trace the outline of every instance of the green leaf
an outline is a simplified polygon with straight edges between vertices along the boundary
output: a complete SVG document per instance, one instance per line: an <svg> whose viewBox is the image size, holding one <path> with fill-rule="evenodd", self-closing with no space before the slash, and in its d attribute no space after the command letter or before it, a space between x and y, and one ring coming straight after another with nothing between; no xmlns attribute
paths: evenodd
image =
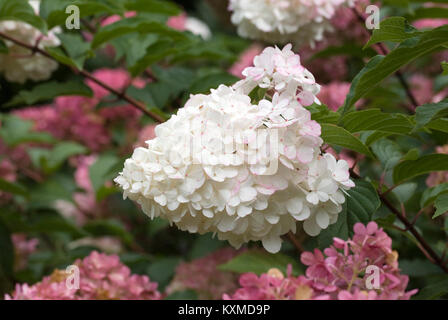
<svg viewBox="0 0 448 320"><path fill-rule="evenodd" d="M211 235L211 233L206 234L198 236L193 243L193 245L189 253L189 259L197 259L202 257L215 251L224 246L224 243Z"/></svg>
<svg viewBox="0 0 448 320"><path fill-rule="evenodd" d="M367 64L354 79L343 108L342 115L350 111L356 102L366 94L381 83L384 79L398 70L403 66L422 56L430 53L440 47L448 44L448 26L444 26L424 32L419 36L406 40L400 44L397 48L392 51L385 57L380 55L373 58Z"/></svg>
<svg viewBox="0 0 448 320"><path fill-rule="evenodd" d="M403 17L391 17L384 20L380 23L379 29L374 29L373 33L370 39L364 47L365 49L373 44L386 41L397 42L401 42L405 40L416 36L420 34L421 32L407 22L407 20Z"/></svg>
<svg viewBox="0 0 448 320"><path fill-rule="evenodd" d="M416 108L416 112L415 117L416 123L415 130L419 129L423 127L432 121L448 116L448 98L438 103L432 103L423 105Z"/></svg>
<svg viewBox="0 0 448 320"><path fill-rule="evenodd" d="M17 183L10 182L1 178L0 179L0 190L3 192L11 193L12 194L19 195L27 197L29 196L29 194L28 190L24 187Z"/></svg>
<svg viewBox="0 0 448 320"><path fill-rule="evenodd" d="M68 202L72 202L72 196L76 189L76 186L73 180L73 175L64 175L58 172L57 172L43 182L34 186L32 192L30 192L30 199L28 203L29 208L34 208L38 209L43 208L49 208L53 209L56 202L60 200L64 200Z"/></svg>
<svg viewBox="0 0 448 320"><path fill-rule="evenodd" d="M367 85L365 84L366 80L364 80L365 77L369 77L372 71L376 69L377 66L381 63L385 56L378 55L369 60L369 61L366 65L353 79L351 85L350 90L346 97L344 104L340 109L341 111L341 117L350 111L352 111L352 108L359 99L368 92L371 88L367 89L369 90L363 88L371 85L369 82ZM362 92L358 92L362 90L360 89L364 89Z"/></svg>
<svg viewBox="0 0 448 320"><path fill-rule="evenodd" d="M380 131L399 134L405 134L411 131L413 127L413 124L407 116L399 113L385 113L378 109L368 109L366 110L358 111L347 114L342 118L342 126L346 129L351 132L374 131Z"/></svg>
<svg viewBox="0 0 448 320"><path fill-rule="evenodd" d="M113 39L111 42L115 49L115 60L118 61L123 57L125 57L127 66L134 66L138 61L144 57L147 51L148 47L154 44L159 40L159 36L155 34L146 34L132 33Z"/></svg>
<svg viewBox="0 0 448 320"><path fill-rule="evenodd" d="M45 35L47 31L47 26L44 20L39 16L35 14L34 10L29 3L28 0L13 0L15 1L7 0L0 0L0 20L9 20L22 21L27 23L42 31Z"/></svg>
<svg viewBox="0 0 448 320"><path fill-rule="evenodd" d="M185 45L181 43L177 43L176 46L173 46L173 42L168 39L164 38L151 45L146 49L146 54L135 63L129 70L133 76L137 76L153 64L161 60L165 59L175 53L181 51L185 48Z"/></svg>
<svg viewBox="0 0 448 320"><path fill-rule="evenodd" d="M413 20L426 19L444 19L448 18L448 10L447 8L439 7L420 7L415 10L412 15L408 17Z"/></svg>
<svg viewBox="0 0 448 320"><path fill-rule="evenodd" d="M121 164L119 159L115 156L107 154L103 154L96 160L94 164L90 167L89 172L90 178L92 182L92 185L95 191L97 191L103 186L106 181L111 179L115 177L119 169L117 169Z"/></svg>
<svg viewBox="0 0 448 320"><path fill-rule="evenodd" d="M409 182L400 185L393 189L392 192L400 203L405 203L411 199L414 196L417 189L417 183L413 182Z"/></svg>
<svg viewBox="0 0 448 320"><path fill-rule="evenodd" d="M28 150L33 162L36 166L40 167L47 173L51 173L55 171L70 157L76 155L83 154L87 152L87 148L77 143L68 141L64 141L56 144L53 149L33 148Z"/></svg>
<svg viewBox="0 0 448 320"><path fill-rule="evenodd" d="M88 58L93 56L94 54L90 47L90 43L85 41L81 36L77 34L62 33L58 35L58 36L61 41L61 43L70 58L78 70L83 70L84 61Z"/></svg>
<svg viewBox="0 0 448 320"><path fill-rule="evenodd" d="M440 195L444 194L448 194L448 181L447 183L443 183L431 188L425 190L422 195L420 202L420 207L423 208L429 205L434 202L435 199Z"/></svg>
<svg viewBox="0 0 448 320"><path fill-rule="evenodd" d="M266 252L253 250L240 254L224 264L218 266L219 270L228 271L239 273L243 273L252 272L258 275L265 273L272 268L276 268L286 275L287 267L290 263L293 268L293 274L298 275L302 273L296 259L290 257L281 253L274 254L270 254Z"/></svg>
<svg viewBox="0 0 448 320"><path fill-rule="evenodd" d="M156 282L160 285L158 289L162 291L169 283L175 272L176 267L182 260L178 257L164 257L158 259L151 264L147 269L147 273L151 280Z"/></svg>
<svg viewBox="0 0 448 320"><path fill-rule="evenodd" d="M83 83L79 81L71 81L60 83L62 82L53 81L37 85L30 90L23 90L18 93L12 100L5 104L6 107L9 107L19 105L32 105L41 102L50 100L58 96L67 96L71 95L91 97L93 93L91 89Z"/></svg>
<svg viewBox="0 0 448 320"><path fill-rule="evenodd" d="M368 157L373 157L373 156L367 146L366 146L355 136L345 129L341 127L331 124L325 123L321 124L322 132L321 136L326 143L335 145L355 151L370 156Z"/></svg>
<svg viewBox="0 0 448 320"><path fill-rule="evenodd" d="M436 274L439 274L443 271L439 267L429 261L430 260L424 259L402 260L400 258L399 265L402 273L408 275L412 277L424 277Z"/></svg>
<svg viewBox="0 0 448 320"><path fill-rule="evenodd" d="M400 163L394 168L393 179L395 184L401 183L406 180L411 179L420 175L436 171L443 171L448 170L448 155L444 154L429 154L431 155L426 155L416 160L407 160Z"/></svg>
<svg viewBox="0 0 448 320"><path fill-rule="evenodd" d="M128 245L132 243L134 239L131 233L127 231L125 227L121 221L113 219L109 219L107 220L94 220L89 222L84 225L84 230L95 236L115 236L120 238L124 243Z"/></svg>
<svg viewBox="0 0 448 320"><path fill-rule="evenodd" d="M417 160L419 158L420 154L420 152L418 148L412 148L414 149L410 149L401 159L402 160Z"/></svg>
<svg viewBox="0 0 448 320"><path fill-rule="evenodd" d="M436 198L434 206L435 206L436 210L432 218L436 218L448 212L448 194L442 194Z"/></svg>
<svg viewBox="0 0 448 320"><path fill-rule="evenodd" d="M337 123L340 117L339 113L336 112L331 110L325 105L319 105L315 103L310 106L306 107L306 109L310 111L312 120L314 120L320 123L320 124L324 123L328 123L335 124Z"/></svg>
<svg viewBox="0 0 448 320"><path fill-rule="evenodd" d="M25 232L36 232L45 234L54 233L66 233L76 238L80 238L85 237L90 235L75 224L75 223L56 214L43 213L39 213L39 217L34 217L27 225Z"/></svg>
<svg viewBox="0 0 448 320"><path fill-rule="evenodd" d="M230 74L223 72L224 73L209 74L195 80L189 89L190 93L194 94L201 93L209 93L211 88L216 88L222 84L226 85L230 85L236 82L238 78Z"/></svg>
<svg viewBox="0 0 448 320"><path fill-rule="evenodd" d="M94 50L104 43L120 36L131 33L138 32L142 34L156 34L167 37L174 41L187 40L188 36L167 26L163 23L155 21L147 21L141 18L136 17L134 18L123 19L117 22L102 28L96 33L91 45Z"/></svg>
<svg viewBox="0 0 448 320"><path fill-rule="evenodd" d="M9 115L7 116L1 117L2 121L2 125L0 128L0 136L3 141L9 146L13 147L25 142L48 143L54 143L54 138L50 134L43 132L35 132L31 131L33 124L31 121L22 119L16 116Z"/></svg>
<svg viewBox="0 0 448 320"><path fill-rule="evenodd" d="M448 74L448 62L444 61L441 62L442 71L443 69L442 75L447 76Z"/></svg>
<svg viewBox="0 0 448 320"><path fill-rule="evenodd" d="M0 53L6 54L10 51L9 50L6 44L3 40L0 40Z"/></svg>
<svg viewBox="0 0 448 320"><path fill-rule="evenodd" d="M80 18L86 17L99 14L112 15L124 15L124 8L118 4L120 2L114 1L109 1L106 3L102 3L102 1L86 0L69 0L71 1L63 0L43 0L41 7L43 10L41 15L46 17L49 28L64 25L69 14L66 13L66 7L70 4L76 5L79 9Z"/></svg>
<svg viewBox="0 0 448 320"><path fill-rule="evenodd" d="M338 237L344 239L348 239L353 233L353 226L358 222L366 224L372 220L373 214L377 211L381 204L381 202L375 189L370 182L363 180L355 180L355 187L347 191L346 202L343 206L343 210L339 214L337 222L321 232L318 237L319 246L323 248L329 246L332 242L334 237Z"/></svg>
<svg viewBox="0 0 448 320"><path fill-rule="evenodd" d="M53 148L50 153L50 156L48 160L48 166L51 168L56 168L59 166L70 157L88 152L87 151L87 148L75 142L65 141L57 144Z"/></svg>
<svg viewBox="0 0 448 320"><path fill-rule="evenodd" d="M448 119L438 119L432 121L426 125L427 128L439 131L448 133Z"/></svg>
<svg viewBox="0 0 448 320"><path fill-rule="evenodd" d="M371 147L373 152L383 165L385 170L390 170L399 162L402 157L402 153L398 144L390 140L386 139L381 139L373 143Z"/></svg>
<svg viewBox="0 0 448 320"><path fill-rule="evenodd" d="M165 297L164 300L198 300L198 296L196 292L192 290L188 289L189 290L177 291Z"/></svg>
<svg viewBox="0 0 448 320"><path fill-rule="evenodd" d="M418 295L415 296L415 299L422 300L433 300L438 298L448 293L448 279L442 279L444 280L439 280L434 282L420 290L418 294Z"/></svg>
<svg viewBox="0 0 448 320"><path fill-rule="evenodd" d="M128 1L125 5L126 9L130 11L145 12L164 14L170 16L175 16L181 13L181 9L171 2L158 0L134 0L132 1Z"/></svg>

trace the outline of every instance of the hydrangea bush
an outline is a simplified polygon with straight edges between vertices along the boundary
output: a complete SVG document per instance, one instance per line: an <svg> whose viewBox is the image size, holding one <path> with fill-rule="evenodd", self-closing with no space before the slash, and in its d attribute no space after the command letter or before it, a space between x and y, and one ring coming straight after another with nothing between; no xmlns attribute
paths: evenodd
<svg viewBox="0 0 448 320"><path fill-rule="evenodd" d="M446 4L418 1L403 2L356 0L204 0L191 2L167 0L0 0L0 297L7 300L166 299L371 300L446 299L448 295L448 20ZM366 20L377 24L375 29L367 28Z"/></svg>

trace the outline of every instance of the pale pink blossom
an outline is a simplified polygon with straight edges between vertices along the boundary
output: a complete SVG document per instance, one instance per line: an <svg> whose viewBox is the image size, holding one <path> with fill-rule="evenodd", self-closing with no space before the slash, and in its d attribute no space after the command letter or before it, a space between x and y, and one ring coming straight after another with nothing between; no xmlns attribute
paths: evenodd
<svg viewBox="0 0 448 320"><path fill-rule="evenodd" d="M16 233L12 235L12 240L14 248L14 256L15 254L14 263L14 269L17 271L24 269L27 265L29 256L36 251L39 241L37 238L32 238L28 239L26 234L20 233Z"/></svg>
<svg viewBox="0 0 448 320"><path fill-rule="evenodd" d="M344 104L346 97L349 92L350 88L350 83L344 82L331 82L331 83L321 86L321 90L317 96L320 101L324 104L328 106L329 109L335 111Z"/></svg>
<svg viewBox="0 0 448 320"><path fill-rule="evenodd" d="M365 226L360 223L354 225L354 235L351 239L345 240L334 238L333 245L321 251L317 248L312 252L304 252L301 256L301 261L307 268L304 276L294 277L288 270L286 278L279 270L272 270L260 276L250 273L243 274L240 278L240 288L232 295L224 294L224 299L244 300L250 299L294 300L298 299L363 300L407 300L418 291L416 290L406 291L409 279L407 275L402 275L398 266L398 253L392 249L392 239L374 222L370 222ZM371 274L366 270L370 265L379 269L379 288L373 289L367 287L368 278Z"/></svg>
<svg viewBox="0 0 448 320"><path fill-rule="evenodd" d="M117 255L107 255L93 251L91 254L82 260L78 259L74 263L79 269L79 289L67 287L66 282L69 274L62 270L56 270L50 275L43 278L42 281L30 286L27 284L17 284L14 292L10 295L5 296L5 300L157 300L161 299L162 295L157 289L157 283L151 282L149 278L145 275L132 274L129 268L121 263Z"/></svg>

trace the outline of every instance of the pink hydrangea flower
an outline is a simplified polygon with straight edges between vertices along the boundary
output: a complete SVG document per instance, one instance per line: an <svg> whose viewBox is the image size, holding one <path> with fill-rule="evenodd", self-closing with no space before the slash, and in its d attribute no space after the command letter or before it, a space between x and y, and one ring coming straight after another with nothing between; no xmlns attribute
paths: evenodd
<svg viewBox="0 0 448 320"><path fill-rule="evenodd" d="M168 19L166 24L170 27L177 30L181 31L185 31L186 30L185 23L186 25L187 16L185 12L184 12L177 16L172 16Z"/></svg>
<svg viewBox="0 0 448 320"><path fill-rule="evenodd" d="M12 235L12 240L14 248L14 256L15 254L14 263L14 268L16 271L26 268L28 262L28 258L31 254L35 252L39 243L39 239L35 238L28 239L26 234L21 233L17 233Z"/></svg>
<svg viewBox="0 0 448 320"><path fill-rule="evenodd" d="M448 19L420 19L418 20L413 22L413 24L416 28L420 29L429 28L435 28L446 25L448 24Z"/></svg>
<svg viewBox="0 0 448 320"><path fill-rule="evenodd" d="M317 296L311 286L311 282L303 276L295 277L291 275L291 269L289 265L286 278L281 271L275 268L271 269L266 273L259 276L253 273L246 273L241 276L239 281L241 287L232 295L226 294L222 295L224 300L324 300L329 297L326 295Z"/></svg>
<svg viewBox="0 0 448 320"><path fill-rule="evenodd" d="M106 255L95 251L82 260L78 260L73 263L79 267L79 289L67 286L66 283L69 274L62 270L56 270L50 275L43 278L42 281L31 286L24 284L17 284L14 292L10 295L5 296L5 300L157 300L161 299L162 295L157 289L157 283L151 282L148 276L142 275L132 274L129 268L121 263L117 255Z"/></svg>
<svg viewBox="0 0 448 320"><path fill-rule="evenodd" d="M344 82L339 82L335 81L330 83L326 85L321 86L321 90L317 96L320 101L324 104L328 106L331 110L335 111L344 104L346 97L349 92L350 88L350 83Z"/></svg>
<svg viewBox="0 0 448 320"><path fill-rule="evenodd" d="M74 220L79 225L85 224L89 219L101 217L107 215L107 201L97 201L96 197L96 193L93 187L90 177L90 168L97 160L97 155L89 155L85 156L72 157L69 162L75 168L74 178L77 185L80 190L73 193L73 203L63 200L56 201L54 205L57 210L65 217Z"/></svg>
<svg viewBox="0 0 448 320"><path fill-rule="evenodd" d="M334 238L333 245L322 251L316 249L312 252L304 252L301 256L302 263L307 266L305 276L294 277L289 270L285 278L279 270L273 270L258 277L254 274L250 273L243 274L240 279L241 288L232 295L225 294L223 299L234 299L238 300L253 299L286 299L291 300L300 299L363 300L407 300L418 291L416 290L406 291L408 276L401 274L398 265L398 253L392 249L392 239L374 222L370 222L365 226L360 223L354 225L354 235L351 239L345 240ZM368 286L368 278L371 274L368 268L374 266L379 270L379 287L375 289Z"/></svg>
<svg viewBox="0 0 448 320"><path fill-rule="evenodd" d="M347 62L347 57L343 56L333 56L325 58L317 58L311 59L313 55L325 49L329 46L335 46L339 44L337 39L332 38L330 39L326 39L318 43L313 47L307 46L300 48L299 52L304 65L319 81L320 83L324 83L332 81L342 81L346 78L348 73Z"/></svg>
<svg viewBox="0 0 448 320"><path fill-rule="evenodd" d="M337 11L331 20L332 25L336 30L336 34L342 37L363 43L368 39L369 33L365 31L365 26L361 23L351 8L345 6L341 6ZM365 7L373 3L368 0L356 0L356 7L359 12L365 12Z"/></svg>
<svg viewBox="0 0 448 320"><path fill-rule="evenodd" d="M190 262L182 262L176 269L176 273L172 281L166 290L167 294L188 289L196 291L199 299L220 299L225 292L232 292L236 290L238 286L238 277L236 273L218 270L218 266L227 262L240 252L231 248L224 248L199 259L194 260Z"/></svg>
<svg viewBox="0 0 448 320"><path fill-rule="evenodd" d="M110 144L110 134L108 124L113 125L114 122L126 119L126 124L129 129L130 135L138 126L138 120L142 113L129 105L117 106L95 110L96 105L107 97L110 93L89 79L85 83L90 86L94 93L92 98L77 96L63 96L56 98L53 105L40 107L30 107L14 112L20 117L34 121L36 131L45 131L60 139L77 141L85 145L93 151L98 151L103 149ZM123 70L99 69L92 74L103 82L117 90L123 90L132 84L140 88L144 85L141 79L131 79L128 73Z"/></svg>
<svg viewBox="0 0 448 320"><path fill-rule="evenodd" d="M431 102L434 95L433 84L431 79L421 74L414 74L410 79L410 84L411 90L417 100L418 104L420 105Z"/></svg>
<svg viewBox="0 0 448 320"><path fill-rule="evenodd" d="M141 129L139 133L137 141L134 145L134 148L141 147L146 147L147 145L146 141L154 139L156 136L155 132L156 124L150 124Z"/></svg>
<svg viewBox="0 0 448 320"><path fill-rule="evenodd" d="M103 27L114 23L121 20L121 17L118 15L113 15L108 17L107 17L101 21L101 26ZM125 15L126 18L130 18L136 16L137 13L133 11L128 11L130 12L126 12Z"/></svg>

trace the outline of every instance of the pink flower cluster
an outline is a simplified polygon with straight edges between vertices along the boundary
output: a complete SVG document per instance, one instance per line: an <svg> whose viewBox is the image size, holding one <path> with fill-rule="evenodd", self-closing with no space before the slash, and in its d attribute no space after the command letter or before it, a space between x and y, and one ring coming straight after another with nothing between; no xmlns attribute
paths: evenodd
<svg viewBox="0 0 448 320"><path fill-rule="evenodd" d="M63 96L56 98L52 105L37 107L31 107L17 111L16 114L25 119L33 120L35 123L35 130L48 132L56 137L61 139L78 141L94 151L100 150L107 146L110 142L110 133L108 129L108 125L126 118L126 124L129 129L136 128L138 119L141 115L140 111L128 105L110 107L97 110L95 108L109 93L103 88L89 80L85 82L92 90L94 94L92 98L77 96ZM127 86L132 85L140 88L144 86L144 82L139 79L131 79L128 73L123 70L101 69L94 72L94 76L108 85L117 90L125 90Z"/></svg>
<svg viewBox="0 0 448 320"><path fill-rule="evenodd" d="M37 173L32 170L31 165L31 161L23 145L13 147L9 147L0 137L0 178L5 180L9 182L14 182L18 179L19 172L21 169L25 175L33 176ZM12 194L6 192L0 191L0 204L8 202L12 199ZM0 126L1 128L1 121Z"/></svg>
<svg viewBox="0 0 448 320"><path fill-rule="evenodd" d="M336 33L345 38L352 40L356 40L361 43L365 43L369 39L369 34L370 33L366 32L364 24L359 21L359 19L354 12L352 7L341 6L337 11L331 20L332 25L336 31ZM373 3L368 0L356 0L355 6L358 12L365 12L365 7Z"/></svg>
<svg viewBox="0 0 448 320"><path fill-rule="evenodd" d="M158 125L154 124L149 124L142 128L139 133L138 136L137 142L134 144L133 148L142 147L147 147L147 145L146 141L154 139L156 137L155 132L155 127Z"/></svg>
<svg viewBox="0 0 448 320"><path fill-rule="evenodd" d="M440 184L444 183L448 183L448 171L436 171L438 172L434 172L430 173L426 181L427 186L430 187L434 187ZM439 153L444 154L448 154L448 145L443 145L445 146L439 146L436 148L436 152Z"/></svg>
<svg viewBox="0 0 448 320"><path fill-rule="evenodd" d="M18 284L13 294L4 296L6 300L157 300L161 299L161 294L157 289L157 283L151 282L147 276L132 274L129 268L121 263L117 255L106 255L95 251L82 260L77 260L74 264L79 267L79 289L77 289L68 277L71 273L67 273L63 270L56 270L50 275L46 277L40 282L30 286L26 284L22 285Z"/></svg>
<svg viewBox="0 0 448 320"><path fill-rule="evenodd" d="M305 276L293 277L289 270L286 277L277 269L270 270L267 274L263 274L259 277L251 273L243 274L240 279L241 288L232 295L224 295L224 299L320 299L343 300L407 300L418 291L417 290L405 291L408 283L408 276L400 274L397 261L398 253L391 248L392 240L375 222L371 222L365 226L360 223L354 225L354 236L350 239L345 241L334 237L333 245L321 252L318 248L311 252L304 252L301 256L302 263L307 266ZM370 277L373 273L369 268L375 268L379 271L377 287L375 287L375 280L371 281Z"/></svg>
<svg viewBox="0 0 448 320"><path fill-rule="evenodd" d="M364 24L360 23L352 8L345 6L340 6L331 20L334 31L322 40L316 43L314 47L306 46L300 48L299 52L306 67L321 83L327 83L333 81L345 81L348 75L347 56L343 55L334 55L323 58L317 58L310 60L313 55L332 46L338 47L345 44L354 42L359 43L365 43L369 37L369 33L366 32ZM364 7L371 2L367 0L357 0L355 4L359 12L365 12Z"/></svg>
<svg viewBox="0 0 448 320"><path fill-rule="evenodd" d="M317 96L320 101L324 104L328 106L331 110L335 111L344 104L346 97L349 92L350 88L350 83L346 82L341 82L335 81L325 85L321 86L321 89Z"/></svg>
<svg viewBox="0 0 448 320"><path fill-rule="evenodd" d="M28 262L28 258L31 254L35 252L39 243L39 239L35 238L28 239L26 234L21 233L17 233L12 235L12 240L14 248L14 269L17 271L26 268Z"/></svg>
<svg viewBox="0 0 448 320"><path fill-rule="evenodd" d="M224 300L320 300L328 296L322 297L316 294L312 288L311 281L307 279L303 276L295 277L291 275L291 267L289 264L286 278L281 271L275 268L271 269L266 273L259 276L253 273L248 273L241 275L239 282L242 287L236 291L233 295L226 294L222 295Z"/></svg>
<svg viewBox="0 0 448 320"><path fill-rule="evenodd" d="M437 103L444 99L448 96L448 89L441 90L440 92L435 92L433 80L429 77L425 75L421 74L414 74L410 79L410 83L411 91L414 95L419 105L430 103ZM436 63L438 69L440 69L440 62Z"/></svg>
<svg viewBox="0 0 448 320"><path fill-rule="evenodd" d="M240 252L231 248L225 248L214 252L202 258L194 260L190 262L185 262L178 265L175 276L169 286L167 287L166 292L168 294L189 289L196 291L199 299L221 299L222 295L227 292L234 292L238 287L238 276L234 273L225 271L221 271L216 267L227 262Z"/></svg>
<svg viewBox="0 0 448 320"><path fill-rule="evenodd" d="M348 76L347 60L347 56L337 55L324 58L317 58L311 59L313 55L325 49L330 46L335 46L339 45L339 39L335 38L330 38L319 42L313 47L307 46L300 48L299 52L306 68L322 83L326 83L332 81L342 81Z"/></svg>

